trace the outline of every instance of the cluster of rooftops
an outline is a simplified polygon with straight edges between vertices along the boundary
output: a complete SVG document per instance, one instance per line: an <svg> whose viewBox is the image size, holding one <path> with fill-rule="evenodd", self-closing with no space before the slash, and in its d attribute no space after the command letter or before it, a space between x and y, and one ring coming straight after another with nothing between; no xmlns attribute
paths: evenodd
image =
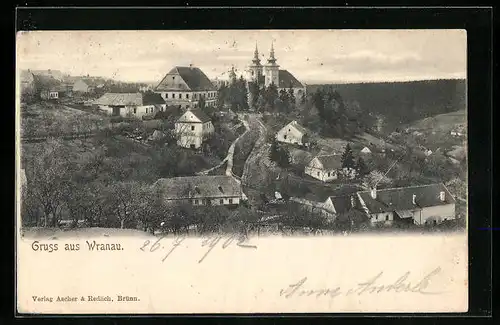
<svg viewBox="0 0 500 325"><path fill-rule="evenodd" d="M456 201L443 183L413 186L396 188L378 189L359 191L348 195L327 197L326 201L330 200L333 204L335 213L343 213L352 208L360 209L362 205L367 207L369 213L377 213L412 210L442 205L452 204ZM166 200L204 199L242 197L243 193L239 182L231 176L215 175L217 176L192 176L168 178L164 178L160 179L154 183L154 187L160 190ZM318 202L316 207L320 208L324 206L322 203ZM303 203L301 199L295 199L296 202Z"/></svg>

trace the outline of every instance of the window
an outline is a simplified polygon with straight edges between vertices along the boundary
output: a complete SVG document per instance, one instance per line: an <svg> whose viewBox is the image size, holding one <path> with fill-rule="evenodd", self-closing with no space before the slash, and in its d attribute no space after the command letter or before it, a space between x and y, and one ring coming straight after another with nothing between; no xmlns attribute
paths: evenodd
<svg viewBox="0 0 500 325"><path fill-rule="evenodd" d="M233 202L233 200L231 199L229 199L229 204L232 204Z"/></svg>
<svg viewBox="0 0 500 325"><path fill-rule="evenodd" d="M328 177L332 176L331 175L330 171L329 173L328 171Z"/></svg>
<svg viewBox="0 0 500 325"><path fill-rule="evenodd" d="M320 176L320 172L317 172L317 176L319 177Z"/></svg>
<svg viewBox="0 0 500 325"><path fill-rule="evenodd" d="M195 128L195 126L191 126L191 130L194 130Z"/></svg>
<svg viewBox="0 0 500 325"><path fill-rule="evenodd" d="M220 204L224 204L224 200L222 199L220 199Z"/></svg>
<svg viewBox="0 0 500 325"><path fill-rule="evenodd" d="M133 112L135 115L137 113L137 109L138 108L134 107Z"/></svg>
<svg viewBox="0 0 500 325"><path fill-rule="evenodd" d="M286 140L287 139L287 135L284 135L284 139Z"/></svg>
<svg viewBox="0 0 500 325"><path fill-rule="evenodd" d="M197 205L198 204L198 200L196 200L198 199L194 200L194 204Z"/></svg>
<svg viewBox="0 0 500 325"><path fill-rule="evenodd" d="M165 99L166 99L170 98L168 97L168 93L165 93Z"/></svg>
<svg viewBox="0 0 500 325"><path fill-rule="evenodd" d="M386 215L386 219L384 220L388 221L389 219L389 215Z"/></svg>
<svg viewBox="0 0 500 325"><path fill-rule="evenodd" d="M378 215L374 216L376 217L376 220L378 220Z"/></svg>
<svg viewBox="0 0 500 325"><path fill-rule="evenodd" d="M172 96L172 98L175 98L175 93L173 93Z"/></svg>
<svg viewBox="0 0 500 325"><path fill-rule="evenodd" d="M189 94L187 94L185 96L187 100L189 98Z"/></svg>

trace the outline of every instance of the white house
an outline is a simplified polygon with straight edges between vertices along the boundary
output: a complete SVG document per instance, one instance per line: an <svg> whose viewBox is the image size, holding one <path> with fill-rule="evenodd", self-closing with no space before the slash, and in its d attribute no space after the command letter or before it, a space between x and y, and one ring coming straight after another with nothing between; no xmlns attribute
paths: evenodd
<svg viewBox="0 0 500 325"><path fill-rule="evenodd" d="M336 180L341 172L342 168L341 155L322 155L314 158L306 165L305 170L305 174L310 175L310 176L322 181L325 182Z"/></svg>
<svg viewBox="0 0 500 325"><path fill-rule="evenodd" d="M301 126L294 120L285 126L277 132L276 137L277 141L285 143L295 144L302 145L308 145L308 130Z"/></svg>
<svg viewBox="0 0 500 325"><path fill-rule="evenodd" d="M360 152L364 154L370 154L371 152L371 151L368 147L364 147Z"/></svg>
<svg viewBox="0 0 500 325"><path fill-rule="evenodd" d="M155 87L154 91L162 96L168 105L180 105L183 109L196 108L200 100L203 99L206 106L215 106L217 99L217 89L201 69L191 66L188 67L176 66L168 72L158 85Z"/></svg>
<svg viewBox="0 0 500 325"><path fill-rule="evenodd" d="M166 108L166 104L162 97L154 93L106 93L94 102L101 110L105 111L110 115L114 116L131 117L141 118L144 116L153 116L159 111L164 111Z"/></svg>
<svg viewBox="0 0 500 325"><path fill-rule="evenodd" d="M373 189L366 191L358 192L357 196L363 209L370 218L372 224L385 224L390 225L396 220L405 220L418 225L431 224L437 224L443 221L455 219L455 200L443 183L436 184L386 189L379 190Z"/></svg>
<svg viewBox="0 0 500 325"><path fill-rule="evenodd" d="M214 132L214 127L209 117L205 113L198 109L193 109L185 112L175 123L175 133L177 137L177 145L188 148L199 148L204 140L210 137Z"/></svg>
<svg viewBox="0 0 500 325"><path fill-rule="evenodd" d="M215 176L195 176L168 178L159 179L154 185L155 188L159 189L162 196L167 203L190 203L195 206L218 205L223 205L230 206L239 204L243 194L240 183L236 181L233 177L217 175Z"/></svg>

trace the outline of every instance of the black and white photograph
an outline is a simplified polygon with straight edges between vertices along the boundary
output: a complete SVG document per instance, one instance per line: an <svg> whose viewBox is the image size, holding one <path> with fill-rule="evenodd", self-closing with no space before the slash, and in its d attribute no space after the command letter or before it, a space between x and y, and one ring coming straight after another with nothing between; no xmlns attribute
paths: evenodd
<svg viewBox="0 0 500 325"><path fill-rule="evenodd" d="M73 313L119 313L250 312L467 311L467 35L465 30L402 30L284 30L30 31L17 33L17 166L18 206L18 307L26 312ZM369 270L370 258L385 263L400 261L395 271ZM161 295L165 289L182 291L182 298ZM158 281L167 270L181 277ZM84 281L89 277L96 279L91 286Z"/></svg>

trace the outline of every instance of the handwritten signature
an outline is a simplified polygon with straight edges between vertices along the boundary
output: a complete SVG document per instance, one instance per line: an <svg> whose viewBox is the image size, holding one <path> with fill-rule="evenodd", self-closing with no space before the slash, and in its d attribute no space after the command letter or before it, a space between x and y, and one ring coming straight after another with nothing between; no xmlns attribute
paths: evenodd
<svg viewBox="0 0 500 325"><path fill-rule="evenodd" d="M203 262L213 249L220 243L223 250L225 249L235 242L238 247L245 248L257 249L257 246L245 244L247 238L242 235L232 234L226 238L222 235L209 236L205 238L202 238L201 244L202 248L208 246L208 249L198 262L199 263ZM152 244L150 240L146 240L140 250L145 251L149 245L149 252L154 252L159 249L163 249L164 248L161 243L166 236L162 236ZM188 237L185 235L174 238L172 245L166 255L162 258L162 262L164 262L184 241Z"/></svg>
<svg viewBox="0 0 500 325"><path fill-rule="evenodd" d="M313 296L318 297L325 296L336 297L342 295L346 296L356 294L359 296L365 294L376 294L386 292L397 292L395 293L406 292L417 293L427 295L432 295L441 294L444 292L430 291L427 290L431 279L439 273L440 273L442 268L438 267L426 275L419 281L413 284L407 280L410 275L410 271L405 273L392 283L386 284L379 284L379 281L383 274L382 272L366 281L357 284L357 287L344 291L340 287L315 289L305 289L304 286L308 279L306 276L297 282L288 286L288 288L280 290L280 296L284 296L286 298L290 298L296 296Z"/></svg>

